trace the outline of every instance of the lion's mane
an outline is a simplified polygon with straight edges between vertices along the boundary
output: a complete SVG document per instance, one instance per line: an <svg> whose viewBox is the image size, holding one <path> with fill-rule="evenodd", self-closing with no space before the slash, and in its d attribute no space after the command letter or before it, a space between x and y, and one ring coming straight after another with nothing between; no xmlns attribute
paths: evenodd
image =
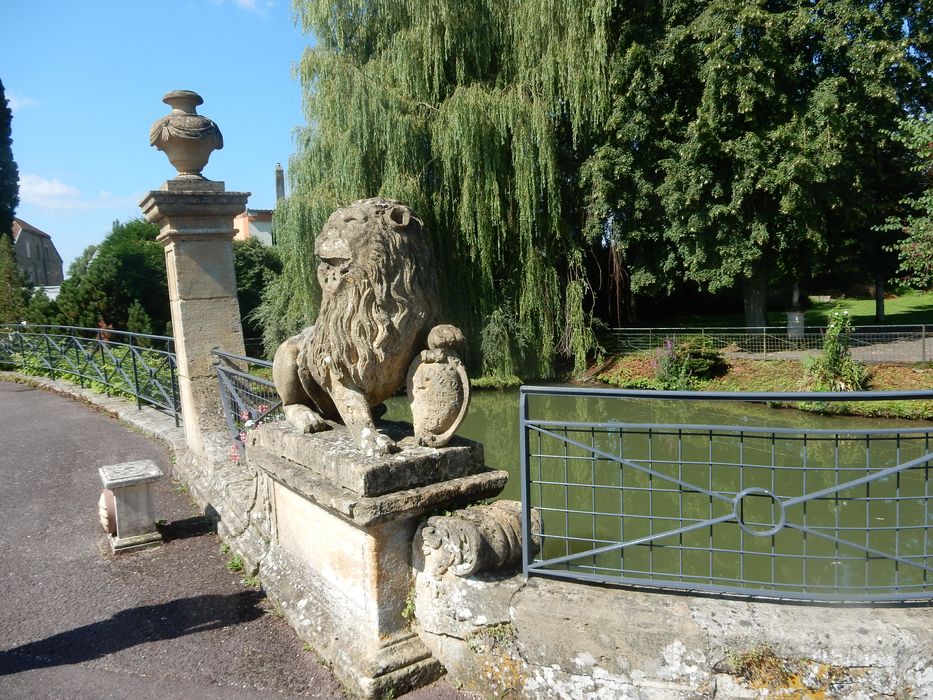
<svg viewBox="0 0 933 700"><path fill-rule="evenodd" d="M347 378L369 394L374 385L376 368L388 362L397 384L390 392L402 384L405 371L417 348L422 347L427 333L439 316L437 288L431 249L421 221L406 206L390 200L376 198L357 201L333 214L321 235L326 235L330 225L340 226L341 222L358 222L365 227L352 258L349 272L333 292L324 291L319 314L309 341L302 351L303 358L299 360L321 381L326 370L339 377ZM381 402L385 396L369 397Z"/></svg>

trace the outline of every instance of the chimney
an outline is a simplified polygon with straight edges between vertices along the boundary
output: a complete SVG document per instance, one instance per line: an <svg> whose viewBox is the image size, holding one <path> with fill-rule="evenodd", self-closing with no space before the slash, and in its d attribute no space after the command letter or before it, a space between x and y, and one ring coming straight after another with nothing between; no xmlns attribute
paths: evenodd
<svg viewBox="0 0 933 700"><path fill-rule="evenodd" d="M284 170L280 163L276 163L275 171L276 201L284 199L285 195Z"/></svg>

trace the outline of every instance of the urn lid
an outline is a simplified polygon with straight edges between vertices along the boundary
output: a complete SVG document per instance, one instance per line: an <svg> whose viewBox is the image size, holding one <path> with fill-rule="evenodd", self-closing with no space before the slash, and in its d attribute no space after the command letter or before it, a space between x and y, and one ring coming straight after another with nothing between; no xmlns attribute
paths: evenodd
<svg viewBox="0 0 933 700"><path fill-rule="evenodd" d="M192 113L196 113L196 107L204 103L204 99L197 93L190 90L174 90L167 93L163 96L162 101L177 110ZM184 108L190 106L190 110Z"/></svg>

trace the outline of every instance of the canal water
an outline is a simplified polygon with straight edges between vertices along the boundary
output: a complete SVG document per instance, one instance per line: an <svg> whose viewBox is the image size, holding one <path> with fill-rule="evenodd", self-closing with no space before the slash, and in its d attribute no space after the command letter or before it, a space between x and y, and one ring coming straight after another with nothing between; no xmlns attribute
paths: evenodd
<svg viewBox="0 0 933 700"><path fill-rule="evenodd" d="M875 479L884 469L930 453L930 422L831 416L752 403L567 396L530 396L530 418L596 424L604 427L549 426L547 433L532 432L530 455L532 504L542 512L545 536L542 558L568 558L562 569L600 577L674 581L684 585L748 587L833 595L925 591L930 560L929 462ZM483 443L487 465L511 474L501 498L520 500L519 403L517 391L474 392L470 409L458 435ZM663 533L729 516L739 512L741 519L666 537ZM615 542L645 539L645 544L588 556L589 552ZM406 400L391 401L388 419L410 420Z"/></svg>

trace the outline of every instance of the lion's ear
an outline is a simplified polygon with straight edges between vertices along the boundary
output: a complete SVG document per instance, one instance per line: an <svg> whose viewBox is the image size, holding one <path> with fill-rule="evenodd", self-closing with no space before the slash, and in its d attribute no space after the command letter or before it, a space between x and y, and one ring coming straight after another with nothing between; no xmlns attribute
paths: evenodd
<svg viewBox="0 0 933 700"><path fill-rule="evenodd" d="M393 230L408 230L413 224L419 230L422 222L416 217L412 215L411 210L406 207L396 205L388 208L383 215L386 222Z"/></svg>

